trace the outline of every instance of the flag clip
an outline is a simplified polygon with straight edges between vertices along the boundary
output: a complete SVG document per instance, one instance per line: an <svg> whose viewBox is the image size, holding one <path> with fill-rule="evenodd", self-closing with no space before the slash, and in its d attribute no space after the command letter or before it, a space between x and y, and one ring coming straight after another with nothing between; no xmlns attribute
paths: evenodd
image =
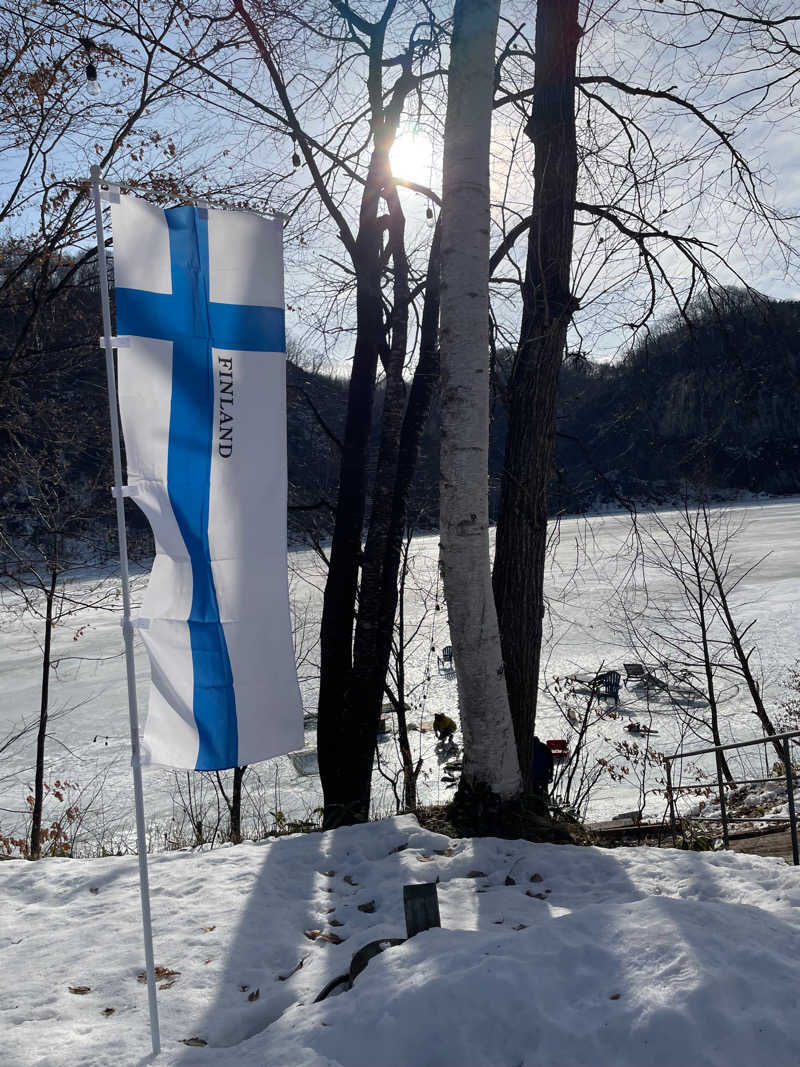
<svg viewBox="0 0 800 1067"><path fill-rule="evenodd" d="M129 348L131 347L131 340L130 336L112 336L108 339L112 349ZM105 349L106 343L106 337L99 337L99 345L101 349Z"/></svg>
<svg viewBox="0 0 800 1067"><path fill-rule="evenodd" d="M118 499L123 498L135 498L138 494L138 487L135 485L126 485L122 486L113 486L110 491L113 497Z"/></svg>
<svg viewBox="0 0 800 1067"><path fill-rule="evenodd" d="M113 204L120 204L120 185L112 183L103 183L100 187L99 191L100 199L105 202Z"/></svg>

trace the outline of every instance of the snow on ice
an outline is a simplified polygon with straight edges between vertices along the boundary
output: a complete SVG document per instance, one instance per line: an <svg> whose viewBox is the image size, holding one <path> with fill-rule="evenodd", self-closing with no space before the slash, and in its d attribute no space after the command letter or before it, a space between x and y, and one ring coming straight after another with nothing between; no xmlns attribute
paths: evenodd
<svg viewBox="0 0 800 1067"><path fill-rule="evenodd" d="M55 635L56 668L51 678L51 725L47 756L48 777L77 783L86 791L78 806L93 805L82 828L93 851L101 834L112 851L130 848L132 812L125 676L117 611L97 610L75 614ZM547 579L549 606L542 665L544 680L620 666L633 657L617 595L631 569L630 518L626 515L603 515L590 519L563 519ZM730 521L743 524L732 543L735 561L744 568L769 551L769 557L736 589L735 604L743 620L758 619L750 635L758 646L765 695L771 708L781 692L786 669L796 660L800 646L800 576L796 551L800 501L787 499L730 508ZM446 610L436 611L438 537L415 538L407 587L406 632L414 637L407 652L409 718L414 725L431 721L436 711L457 717L456 686L452 673L437 671L436 652L449 642ZM0 667L4 680L4 698L0 711L0 739L21 720L36 717L40 679L39 634L16 615L14 599L6 597L0 608ZM291 590L301 685L306 714L316 711L318 651L315 642L321 608L323 575L313 552L291 553ZM623 688L620 721L604 720L590 739L594 756L610 756L614 740L631 740L622 727L629 719L649 722L658 729L651 746L670 755L682 744L689 749L704 746L709 738L684 733L671 698ZM265 809L280 809L288 819L305 817L322 802L318 776L300 777L289 759L284 756L249 770L251 784L258 774L263 784ZM665 808L662 792L653 774L645 781L633 773L620 783L601 778L592 794L587 815L597 821L645 804L647 812L660 818ZM24 822L25 785L32 780L33 741L6 751L0 789L4 831ZM154 848L164 847L164 831L171 817L176 783L170 771L151 770L145 775L146 804ZM419 792L422 803L445 803L451 795L430 731L411 734L414 759L425 758ZM743 690L732 686L722 703L720 728L723 742L747 739L760 733ZM542 694L536 725L541 738L569 737L571 728L549 694ZM396 811L391 789L377 769L373 784L373 805L376 816ZM398 765L394 736L383 737L378 754L390 770ZM148 677L146 655L138 649L137 667L140 701L145 699ZM663 575L648 573L650 594L669 598ZM309 720L305 745L314 747L317 733Z"/></svg>

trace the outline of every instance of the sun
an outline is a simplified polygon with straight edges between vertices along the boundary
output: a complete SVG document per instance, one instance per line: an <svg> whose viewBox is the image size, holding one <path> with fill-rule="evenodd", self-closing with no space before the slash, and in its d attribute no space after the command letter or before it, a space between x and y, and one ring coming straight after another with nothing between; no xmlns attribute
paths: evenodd
<svg viewBox="0 0 800 1067"><path fill-rule="evenodd" d="M393 175L399 179L416 183L427 187L436 182L441 163L435 155L434 145L428 135L414 123L401 128L390 151L390 161Z"/></svg>

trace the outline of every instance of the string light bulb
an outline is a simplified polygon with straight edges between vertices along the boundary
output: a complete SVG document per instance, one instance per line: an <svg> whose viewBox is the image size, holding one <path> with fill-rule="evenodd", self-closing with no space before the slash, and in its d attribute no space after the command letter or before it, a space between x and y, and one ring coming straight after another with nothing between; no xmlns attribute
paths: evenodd
<svg viewBox="0 0 800 1067"><path fill-rule="evenodd" d="M96 65L90 61L86 66L85 70L86 78L86 90L89 95L96 97L102 93L98 81L98 74Z"/></svg>
<svg viewBox="0 0 800 1067"><path fill-rule="evenodd" d="M426 225L431 228L435 225L434 214L432 207L429 204L426 210Z"/></svg>
<svg viewBox="0 0 800 1067"><path fill-rule="evenodd" d="M91 37L85 36L80 36L79 42L86 54L86 64L85 68L86 84L86 90L89 95L96 97L100 95L101 91L98 79L98 73L97 68L92 59L92 52L95 48L95 42Z"/></svg>

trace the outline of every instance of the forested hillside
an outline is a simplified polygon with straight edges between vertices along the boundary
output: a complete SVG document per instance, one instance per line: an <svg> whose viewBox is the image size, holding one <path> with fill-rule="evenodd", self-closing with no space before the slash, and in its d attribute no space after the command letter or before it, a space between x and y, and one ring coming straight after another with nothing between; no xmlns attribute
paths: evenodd
<svg viewBox="0 0 800 1067"><path fill-rule="evenodd" d="M730 291L719 295L713 305L706 299L690 310L686 320L667 321L616 365L599 367L580 357L571 357L563 369L554 505L578 511L600 498L658 502L673 498L685 483L712 494L726 496L742 491L782 494L800 491L800 303L769 301Z"/></svg>
<svg viewBox="0 0 800 1067"><path fill-rule="evenodd" d="M586 511L605 503L656 504L676 499L686 484L720 498L744 491L780 494L800 492L800 303L766 301L730 291L694 307L685 320L666 321L615 365L599 365L583 354L570 354L563 367L556 456L551 497L552 511ZM98 294L92 277L80 272L30 336L24 357L3 385L0 430L3 461L0 482L4 532L23 535L43 520L101 548L104 530L112 526L111 476L103 357L96 343L99 332ZM338 452L346 405L347 381L312 368L310 357L291 345L287 377L290 530L295 538L309 532L324 538L329 531L338 475ZM411 508L413 523L432 528L437 521L438 413L435 409L427 430ZM507 421L498 389L494 406L490 468L495 511ZM8 345L24 323L26 295L22 290L0 310L0 344ZM150 551L146 523L130 504L131 533L142 554ZM506 380L511 367L501 366L498 371Z"/></svg>

